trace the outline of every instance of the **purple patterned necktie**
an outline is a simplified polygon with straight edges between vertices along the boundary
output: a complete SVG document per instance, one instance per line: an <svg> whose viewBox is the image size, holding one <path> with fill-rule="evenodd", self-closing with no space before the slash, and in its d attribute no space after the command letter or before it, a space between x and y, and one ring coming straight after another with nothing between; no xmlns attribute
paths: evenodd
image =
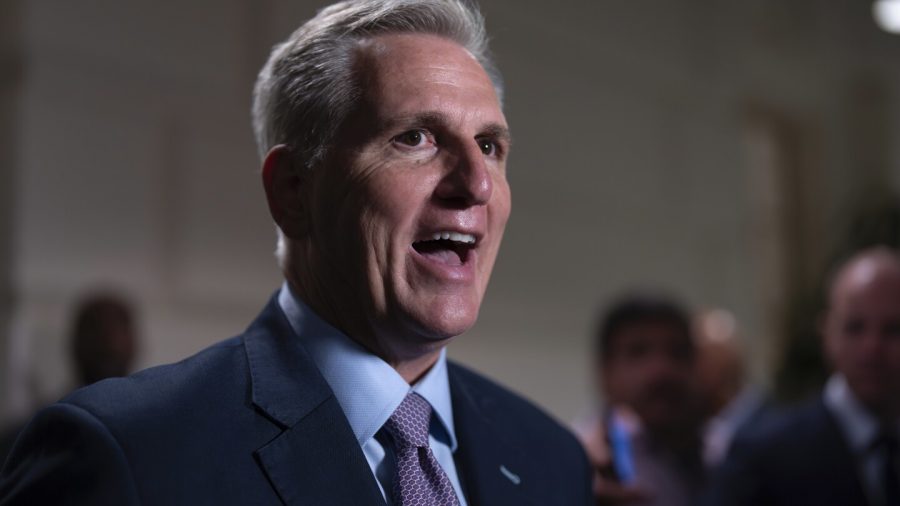
<svg viewBox="0 0 900 506"><path fill-rule="evenodd" d="M393 497L395 506L458 506L459 502L449 479L435 458L429 446L428 439L429 427L432 410L428 402L416 392L410 392L384 425L388 433L393 437L397 459L396 472L393 483Z"/></svg>

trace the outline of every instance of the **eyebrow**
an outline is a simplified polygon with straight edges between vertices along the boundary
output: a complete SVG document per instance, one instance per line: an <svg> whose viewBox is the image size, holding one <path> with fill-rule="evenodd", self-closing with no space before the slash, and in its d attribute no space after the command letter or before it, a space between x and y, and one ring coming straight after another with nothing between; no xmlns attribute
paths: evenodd
<svg viewBox="0 0 900 506"><path fill-rule="evenodd" d="M480 135L487 135L496 140L500 140L509 146L512 144L512 139L509 128L499 124L491 123L481 130L484 132Z"/></svg>
<svg viewBox="0 0 900 506"><path fill-rule="evenodd" d="M445 113L434 111L425 112L395 117L385 122L385 126L391 129L406 126L414 126L418 125L429 126L441 126L451 123ZM512 139L509 128L501 124L495 122L490 122L480 128L477 137L487 136L504 142L508 145L511 145Z"/></svg>

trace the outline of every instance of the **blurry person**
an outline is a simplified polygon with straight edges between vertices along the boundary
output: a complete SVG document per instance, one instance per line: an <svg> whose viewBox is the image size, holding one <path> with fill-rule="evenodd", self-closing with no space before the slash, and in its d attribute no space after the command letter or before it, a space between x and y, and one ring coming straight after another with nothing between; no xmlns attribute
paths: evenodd
<svg viewBox="0 0 900 506"><path fill-rule="evenodd" d="M261 159L261 184L279 234L277 255L285 280L247 330L181 361L87 387L42 411L21 434L0 477L0 504L317 505L590 505L590 471L584 451L572 434L528 401L446 357L446 345L475 325L511 209L511 196L506 174L511 134L501 105L502 81L489 56L483 17L469 0L351 0L326 7L275 47L257 79L252 116Z"/></svg>
<svg viewBox="0 0 900 506"><path fill-rule="evenodd" d="M858 253L839 268L830 283L827 310L821 321L824 350L834 371L820 396L756 430L745 430L737 436L729 455L713 482L707 503L711 505L790 505L895 506L900 504L900 479L898 475L898 437L900 433L900 259L895 251L884 248L873 248Z"/></svg>
<svg viewBox="0 0 900 506"><path fill-rule="evenodd" d="M133 310L123 298L114 294L95 294L81 301L75 314L70 347L76 378L80 386L88 385L106 378L125 376L130 373L134 362L138 347Z"/></svg>
<svg viewBox="0 0 900 506"><path fill-rule="evenodd" d="M746 359L740 340L736 319L729 311L722 309L712 309L699 312L694 319L694 330L698 347L696 371L698 378L697 382L703 404L703 411L706 418L703 431L703 455L705 464L710 468L718 465L726 455L735 434L740 428L762 417L766 409L766 396L762 389L748 380Z"/></svg>
<svg viewBox="0 0 900 506"><path fill-rule="evenodd" d="M605 403L602 411L595 419L576 428L596 469L595 492L599 504L629 504L671 506L692 505L703 478L703 468L700 455L700 409L693 371L696 350L688 314L677 302L657 294L638 294L625 297L611 307L601 321L596 336L596 374Z"/></svg>
<svg viewBox="0 0 900 506"><path fill-rule="evenodd" d="M73 315L69 343L69 355L72 362L75 386L77 388L88 385L107 378L124 376L131 372L138 348L134 311L124 297L113 293L102 293L98 292L81 297L76 305ZM0 438L0 468L5 460L18 434L24 425L24 420L7 427Z"/></svg>

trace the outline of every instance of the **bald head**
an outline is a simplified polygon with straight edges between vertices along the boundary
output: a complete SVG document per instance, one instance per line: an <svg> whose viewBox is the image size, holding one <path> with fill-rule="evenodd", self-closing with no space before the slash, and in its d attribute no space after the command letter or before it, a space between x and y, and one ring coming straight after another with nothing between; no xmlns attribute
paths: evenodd
<svg viewBox="0 0 900 506"><path fill-rule="evenodd" d="M897 252L885 247L877 247L857 253L838 269L831 283L829 297L829 307L844 301L844 296L849 292L863 289L873 284L897 283L900 278L900 257Z"/></svg>
<svg viewBox="0 0 900 506"><path fill-rule="evenodd" d="M875 414L883 418L895 418L900 416L900 258L895 251L882 247L863 251L854 256L837 271L830 288L828 310L823 322L823 334L826 354L837 372L844 376L855 396Z"/></svg>
<svg viewBox="0 0 900 506"><path fill-rule="evenodd" d="M740 391L744 383L745 370L742 350L735 318L729 311L721 309L700 311L694 318L694 325L697 342L697 363L695 369L699 379L698 385L704 398L705 408L708 415L714 415L727 405Z"/></svg>

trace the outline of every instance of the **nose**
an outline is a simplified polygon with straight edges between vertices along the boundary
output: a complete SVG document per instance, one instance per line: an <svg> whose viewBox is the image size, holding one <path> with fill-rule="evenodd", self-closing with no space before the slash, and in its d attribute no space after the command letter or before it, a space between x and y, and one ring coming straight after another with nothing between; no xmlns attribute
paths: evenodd
<svg viewBox="0 0 900 506"><path fill-rule="evenodd" d="M659 379L669 380L678 376L680 371L683 367L674 359L665 355L659 354L648 359L647 370L647 375Z"/></svg>
<svg viewBox="0 0 900 506"><path fill-rule="evenodd" d="M488 204L493 191L493 182L491 173L484 156L475 142L471 145L460 148L458 155L447 160L447 171L442 178L435 193L438 198L452 206L463 208Z"/></svg>

